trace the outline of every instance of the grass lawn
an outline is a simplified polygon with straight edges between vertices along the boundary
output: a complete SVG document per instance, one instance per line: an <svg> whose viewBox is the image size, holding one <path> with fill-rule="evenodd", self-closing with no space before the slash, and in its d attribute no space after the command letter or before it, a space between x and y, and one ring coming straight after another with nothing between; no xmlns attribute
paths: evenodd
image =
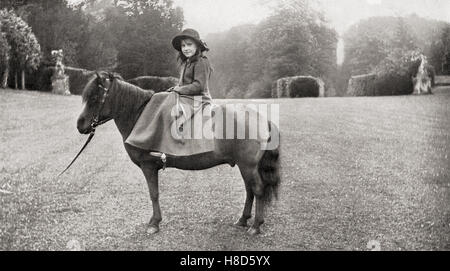
<svg viewBox="0 0 450 271"><path fill-rule="evenodd" d="M86 138L76 131L76 120L81 108L81 98L77 96L63 96L27 91L0 90L0 250L64 250L69 241L76 240L87 250L367 250L367 244L371 239L380 242L382 250L450 250L450 91L441 91L431 96L412 96L357 98L294 99L270 100L280 104L280 127L282 138L282 179L281 198L268 211L262 236L247 237L244 230L231 226L241 214L245 197L244 185L237 168L222 166L205 171L189 172L170 169L160 173L160 194L163 217L161 232L153 236L145 234L145 226L151 215L151 205L145 180L139 169L132 164L124 150L120 135L113 123L100 127L94 140L70 171L59 180L55 178L79 150Z"/></svg>

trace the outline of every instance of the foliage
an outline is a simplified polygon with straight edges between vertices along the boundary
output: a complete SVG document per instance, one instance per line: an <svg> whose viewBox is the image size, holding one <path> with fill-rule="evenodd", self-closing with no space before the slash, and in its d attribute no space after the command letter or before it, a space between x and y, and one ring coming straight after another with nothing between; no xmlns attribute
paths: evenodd
<svg viewBox="0 0 450 271"><path fill-rule="evenodd" d="M430 63L435 67L437 73L440 74L450 73L450 67L447 71L444 66L445 64L450 65L450 26L448 26L442 30L440 38L435 41L432 46L431 49Z"/></svg>
<svg viewBox="0 0 450 271"><path fill-rule="evenodd" d="M232 89L235 95L238 89L246 92L234 97L240 97L244 96L253 97L259 93L264 97L269 96L272 82L283 77L299 75L310 75L318 77L328 77L336 68L337 33L328 26L323 14L306 5L299 5L304 1L285 1L280 4L273 14L256 25L247 25L234 28L226 32L215 35L211 35L207 38L211 45L211 56L216 68L216 77L212 83L213 87L219 89L218 93L222 93L229 97ZM262 90L255 90L255 87L262 87Z"/></svg>
<svg viewBox="0 0 450 271"><path fill-rule="evenodd" d="M10 49L10 47L8 43L6 38L6 34L0 32L0 72L4 70L5 70L9 63ZM0 30L1 28L1 21L0 23Z"/></svg>
<svg viewBox="0 0 450 271"><path fill-rule="evenodd" d="M64 53L64 64L73 67L80 67L90 70L108 70L121 72L125 78L130 78L145 75L159 75L164 76L177 74L176 57L170 43L171 38L182 29L183 17L182 10L173 8L172 0L130 0L126 1L106 0L84 0L75 5L66 0L28 0L26 1L1 1L0 7L13 8L33 29L37 39L42 47L43 57L45 65L52 65L51 50L62 49ZM41 74L47 76L48 70L44 68L33 74L29 75L34 79ZM40 84L45 89L47 83Z"/></svg>
<svg viewBox="0 0 450 271"><path fill-rule="evenodd" d="M389 95L407 95L413 93L413 86L412 77L416 76L417 71L421 61L421 54L418 50L408 51L400 49L396 49L374 69L378 77L375 82L376 96Z"/></svg>
<svg viewBox="0 0 450 271"><path fill-rule="evenodd" d="M4 9L5 10L0 10L0 20L2 21L1 28L2 32L4 32L10 47L10 65L17 70L31 69L34 70L38 68L41 58L41 48L31 28L23 19L16 15L13 11Z"/></svg>
<svg viewBox="0 0 450 271"><path fill-rule="evenodd" d="M362 20L348 29L344 35L345 51L345 60L343 64L343 69L353 75L369 73L394 50L399 49L406 51L411 50L419 50L428 56L432 55L433 48L435 41L439 39L439 34L448 24L448 23L421 18L416 15L411 15L403 18L397 17L373 17L368 19ZM430 63L437 68L436 62L432 57Z"/></svg>
<svg viewBox="0 0 450 271"><path fill-rule="evenodd" d="M234 89L233 93L237 93L236 90L240 88L245 89L250 81L248 69L252 68L248 64L250 59L247 52L251 42L250 38L255 28L255 25L243 25L241 26L233 27L228 31L220 33L208 35L206 39L211 50L208 55L213 65L214 71L211 82L211 94L216 97L237 96L229 94ZM238 96L242 97L243 94Z"/></svg>
<svg viewBox="0 0 450 271"><path fill-rule="evenodd" d="M63 49L64 53L64 63L68 65L73 65L77 66L79 62L80 45L84 44L85 36L88 26L88 21L80 6L69 6L67 0L45 0L41 1L33 0L28 1L22 1L21 6L16 6L15 10L32 28L42 48L44 62L51 62L51 51L57 49Z"/></svg>
<svg viewBox="0 0 450 271"><path fill-rule="evenodd" d="M373 96L408 95L413 93L413 83L412 78L415 77L419 66L421 62L421 53L417 50L408 50L399 48L394 50L374 68L374 74L352 77L350 81L347 94L351 96ZM429 72L431 77L433 77L433 73L428 65L427 69Z"/></svg>
<svg viewBox="0 0 450 271"><path fill-rule="evenodd" d="M184 18L181 10L177 8L173 8L173 3L169 0L164 0L160 1L154 0L148 1L137 0L133 1L123 1L112 9L109 9L106 14L105 23L110 26L110 30L115 39L114 39L118 53L117 58L117 66L116 70L125 78L131 78L144 75L165 76L177 74L176 61L176 55L170 43L172 38L181 30Z"/></svg>

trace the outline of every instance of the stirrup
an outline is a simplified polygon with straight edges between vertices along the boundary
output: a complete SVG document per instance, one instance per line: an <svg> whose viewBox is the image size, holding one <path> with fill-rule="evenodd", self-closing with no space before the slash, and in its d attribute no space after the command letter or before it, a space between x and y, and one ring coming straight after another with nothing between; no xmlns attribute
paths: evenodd
<svg viewBox="0 0 450 271"><path fill-rule="evenodd" d="M167 157L165 153L155 152L150 152L150 155L157 158L160 158L163 165L163 168L161 169L165 170L166 169Z"/></svg>

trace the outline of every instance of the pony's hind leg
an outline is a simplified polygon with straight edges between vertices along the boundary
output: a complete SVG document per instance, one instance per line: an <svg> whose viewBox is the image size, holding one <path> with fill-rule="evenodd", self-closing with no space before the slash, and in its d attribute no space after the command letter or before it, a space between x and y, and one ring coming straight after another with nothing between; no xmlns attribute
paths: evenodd
<svg viewBox="0 0 450 271"><path fill-rule="evenodd" d="M140 166L146 178L149 190L152 203L153 210L153 214L150 220L148 227L147 233L152 234L159 232L159 225L162 220L162 218L159 201L159 196L158 173L158 169L155 167L145 165L147 166Z"/></svg>
<svg viewBox="0 0 450 271"><path fill-rule="evenodd" d="M256 235L261 232L260 227L264 222L264 202L262 198L264 190L264 185L258 172L257 165L247 166L243 165L239 165L240 170L246 184L249 188L247 191L247 196L251 192L251 198L247 203L247 199L242 219L246 220L250 217L251 209L254 197L256 197L255 216L254 222L252 226L248 229L248 234L252 235Z"/></svg>
<svg viewBox="0 0 450 271"><path fill-rule="evenodd" d="M245 177L244 179L246 191L246 198L244 206L244 208L242 216L235 224L236 226L243 227L247 227L247 222L251 217L251 213L254 200L254 195L250 183L246 181Z"/></svg>

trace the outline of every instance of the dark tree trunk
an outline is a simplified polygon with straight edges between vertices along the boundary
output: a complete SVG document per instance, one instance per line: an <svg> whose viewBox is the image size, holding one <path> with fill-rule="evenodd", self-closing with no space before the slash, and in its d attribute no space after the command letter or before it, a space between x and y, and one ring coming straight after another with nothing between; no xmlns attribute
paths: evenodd
<svg viewBox="0 0 450 271"><path fill-rule="evenodd" d="M24 90L25 90L25 70L22 70L21 73L21 89Z"/></svg>
<svg viewBox="0 0 450 271"><path fill-rule="evenodd" d="M15 75L15 83L14 81L15 85L14 83L15 89L18 89L18 74L16 70Z"/></svg>

